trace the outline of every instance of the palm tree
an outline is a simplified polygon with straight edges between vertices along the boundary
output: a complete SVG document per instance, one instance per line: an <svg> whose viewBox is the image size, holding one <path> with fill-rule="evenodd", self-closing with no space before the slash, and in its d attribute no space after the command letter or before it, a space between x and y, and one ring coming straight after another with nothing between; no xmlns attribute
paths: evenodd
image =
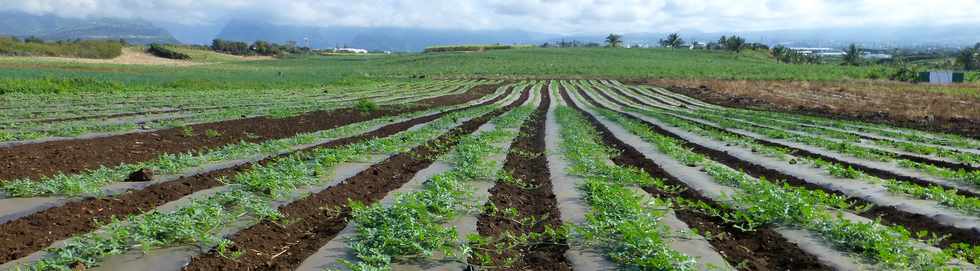
<svg viewBox="0 0 980 271"><path fill-rule="evenodd" d="M609 34L606 38L606 42L608 46L609 47L616 48L621 47L622 43L623 43L622 36L623 35L615 34Z"/></svg>
<svg viewBox="0 0 980 271"><path fill-rule="evenodd" d="M843 59L845 65L857 66L861 64L861 50L856 46L858 45L851 43L844 54L846 54Z"/></svg>
<svg viewBox="0 0 980 271"><path fill-rule="evenodd" d="M659 43L660 43L661 46L671 48L678 48L682 46L684 42L683 40L678 33L670 33L665 39L661 39Z"/></svg>
<svg viewBox="0 0 980 271"><path fill-rule="evenodd" d="M961 50L957 56L956 60L958 64L963 65L965 70L972 70L976 68L977 64L977 60L976 56L977 50L972 48L966 48Z"/></svg>

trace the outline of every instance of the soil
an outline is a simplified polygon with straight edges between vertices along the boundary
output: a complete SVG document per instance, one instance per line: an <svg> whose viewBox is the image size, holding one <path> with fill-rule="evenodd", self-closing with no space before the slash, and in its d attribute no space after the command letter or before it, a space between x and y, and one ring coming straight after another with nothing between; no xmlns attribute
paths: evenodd
<svg viewBox="0 0 980 271"><path fill-rule="evenodd" d="M495 91L499 85L482 85L462 94L437 97L423 100L412 106L401 108L392 107L364 113L352 108L312 112L297 116L279 119L260 117L232 120L188 126L192 132L192 136L185 134L184 128L175 128L151 132L126 134L99 138L58 141L13 146L0 149L0 180L10 180L22 178L37 179L44 176L51 176L59 173L74 174L104 166L111 167L119 164L140 162L154 159L165 153L182 153L212 149L242 141L251 142L258 142L289 137L301 133L330 129L353 123L427 109L435 105L454 105L464 103L484 96ZM204 135L209 130L217 131L220 135L213 137Z"/></svg>
<svg viewBox="0 0 980 271"><path fill-rule="evenodd" d="M346 180L341 184L327 189L298 201L293 202L279 209L288 219L290 223L283 224L266 221L239 232L229 238L235 243L231 250L245 252L242 257L234 260L223 257L213 250L194 258L184 270L292 270L299 266L303 261L332 239L345 227L350 216L349 202L354 201L371 204L380 200L389 192L394 190L406 183L419 171L431 165L434 161L426 157L437 157L451 149L446 146L454 146L463 135L470 134L494 117L524 103L529 97L529 92L525 92L520 99L505 107L480 117L468 121L435 139L404 153L393 156Z"/></svg>
<svg viewBox="0 0 980 271"><path fill-rule="evenodd" d="M121 217L146 211L196 192L224 185L218 180L223 177L231 177L240 172L247 172L253 165L247 164L192 176L185 176L173 181L152 185L145 188L110 197L100 198L89 198L32 214L0 225L0 264L23 257L49 246L54 242L82 233L94 230L99 226L97 221L106 221L114 217ZM405 130L416 125L428 122L450 113L468 109L461 108L388 125L365 134L339 139L308 149L338 147L377 138L386 137ZM486 105L494 103L506 97L511 91L481 104ZM263 165L288 154L266 158L256 163Z"/></svg>
<svg viewBox="0 0 980 271"><path fill-rule="evenodd" d="M518 137L512 142L503 167L504 171L530 185L527 189L499 181L490 189L489 207L491 203L500 210L514 208L521 218L538 218L537 223L530 225L522 225L513 220L488 213L481 214L478 219L477 229L481 236L494 238L508 232L517 236L535 233L544 233L547 228L558 229L562 224L556 198L553 191L545 153L545 120L547 111L550 105L550 95L548 89L542 89L542 101L532 116L522 126ZM490 252L494 266L502 266L507 259L513 259L513 264L504 268L515 270L572 270L563 255L568 248L565 240L535 240L533 245L508 249L499 254ZM492 243L486 249L491 252L498 243ZM536 154L531 158L528 153ZM476 258L470 262L479 262Z"/></svg>
<svg viewBox="0 0 980 271"><path fill-rule="evenodd" d="M787 94L793 92L780 90L752 91L732 91L725 89L724 84L712 87L701 85L696 87L686 84L666 85L659 83L671 91L693 97L712 104L730 107L793 113L837 119L842 119L892 125L902 127L938 132L951 133L973 138L980 139L980 115L977 110L980 103L976 97L966 98L953 95L944 95L932 93L910 93L898 98L885 98L865 97L874 95L893 96L902 91L880 90L866 94L850 95L845 87L830 87L799 91L801 95L806 94L807 98L797 99Z"/></svg>
<svg viewBox="0 0 980 271"><path fill-rule="evenodd" d="M925 231L949 236L937 245L943 248L955 243L980 244L980 235L967 229L960 229L955 227L944 225L927 216L904 212L893 207L876 206L862 199L850 197L838 190L832 190L783 173L741 160L724 152L708 148L697 144L693 144L677 135L641 119L628 115L623 115L630 119L642 123L656 133L676 139L694 152L708 157L712 160L743 172L757 178L764 178L769 181L782 184L783 183L796 187L803 187L810 190L815 190L846 198L857 206L875 206L866 212L858 213L858 215L871 219L880 218L882 223L890 225L899 225L913 232ZM579 92L590 102L604 108L585 93ZM606 94L600 92L605 98L610 99Z"/></svg>
<svg viewBox="0 0 980 271"><path fill-rule="evenodd" d="M831 268L820 263L817 258L804 252L795 244L788 241L772 229L765 227L749 232L741 230L719 218L703 214L694 210L679 208L674 208L677 217L691 228L703 232L709 232L716 235L721 233L724 237L708 238L709 243L733 266L744 266L744 270L832 270ZM585 112L572 102L565 89L562 89L562 95L566 102L586 117L599 132L604 144L621 152L611 160L619 166L627 166L642 169L652 177L663 179L667 184L684 188L682 192L671 194L652 187L645 187L644 190L659 198L673 198L682 197L690 200L704 202L719 210L726 210L721 205L691 189L685 183L670 175L658 165L643 156L639 151L616 138L608 128L604 126L593 116ZM590 97L582 93L589 102L596 104Z"/></svg>
<svg viewBox="0 0 980 271"><path fill-rule="evenodd" d="M933 185L940 186L948 190L955 188L923 180L917 178L900 175L884 170L877 169L861 165L846 162L835 158L814 153L806 150L793 147L766 140L757 139L756 141L761 144L790 150L792 155L802 157L806 157L814 159L819 159L851 167L882 179L894 179L907 182L915 183L922 186L929 186ZM686 143L687 141L673 134L648 123L640 119L626 115L629 118L646 124L659 133L675 138ZM616 100L612 99L606 93L598 92L605 98L618 105L626 107L630 106ZM957 190L957 194L973 197L978 197L979 195L969 191ZM700 146L695 146L697 152L706 151L711 151ZM586 94L582 93L588 100L594 104L599 105ZM708 126L707 129L715 129ZM649 105L644 103L640 104Z"/></svg>

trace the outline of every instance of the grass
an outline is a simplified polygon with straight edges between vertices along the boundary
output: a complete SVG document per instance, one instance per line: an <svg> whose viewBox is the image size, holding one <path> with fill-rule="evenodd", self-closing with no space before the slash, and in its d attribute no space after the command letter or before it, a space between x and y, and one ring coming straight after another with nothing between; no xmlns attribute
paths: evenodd
<svg viewBox="0 0 980 271"><path fill-rule="evenodd" d="M352 78L403 78L424 75L428 77L547 78L595 78L612 79L689 78L776 80L839 80L865 77L870 69L863 67L845 67L829 65L794 65L778 64L768 59L763 51L750 51L737 55L727 52L660 49L559 48L528 48L504 50L494 50L478 53L446 53L346 56L293 56L269 61L230 61L229 57L193 49L176 48L178 52L186 53L197 62L207 53L207 58L215 57L222 63L184 67L167 67L132 65L92 64L30 61L0 61L0 92L33 91L27 86L37 81L84 78L70 86L71 91L93 91L146 90L161 91L227 89L281 89L314 88Z"/></svg>
<svg viewBox="0 0 980 271"><path fill-rule="evenodd" d="M60 57L92 58L95 59L109 59L117 57L122 54L122 44L117 41L110 41L90 40L75 42L51 43L40 43L17 41L10 38L0 37L0 55L17 56L37 56Z"/></svg>

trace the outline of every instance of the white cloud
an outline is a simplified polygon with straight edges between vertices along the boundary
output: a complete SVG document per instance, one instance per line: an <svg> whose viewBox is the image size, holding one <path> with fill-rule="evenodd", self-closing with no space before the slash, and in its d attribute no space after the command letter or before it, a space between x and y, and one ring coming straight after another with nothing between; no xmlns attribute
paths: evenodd
<svg viewBox="0 0 980 271"><path fill-rule="evenodd" d="M360 26L396 26L463 29L520 29L534 32L563 33L648 32L660 31L695 30L707 32L765 30L846 26L980 23L980 0L799 0L795 1L777 0L617 0L374 0L352 1L300 0L14 0L0 0L0 9L17 10L38 14L53 14L66 17L109 17L142 18L150 21L194 25L212 24L233 17L258 17L273 23L324 26L337 25Z"/></svg>

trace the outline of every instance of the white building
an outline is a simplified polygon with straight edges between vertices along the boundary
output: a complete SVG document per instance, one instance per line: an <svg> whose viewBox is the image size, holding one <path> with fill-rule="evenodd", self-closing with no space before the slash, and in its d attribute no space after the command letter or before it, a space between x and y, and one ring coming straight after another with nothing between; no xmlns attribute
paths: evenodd
<svg viewBox="0 0 980 271"><path fill-rule="evenodd" d="M790 47L789 49L798 53L805 55L815 55L821 57L842 57L847 54L840 50L835 49L831 48L805 47Z"/></svg>
<svg viewBox="0 0 980 271"><path fill-rule="evenodd" d="M335 48L332 52L339 53L348 53L363 54L367 54L369 50L364 49L350 48Z"/></svg>

